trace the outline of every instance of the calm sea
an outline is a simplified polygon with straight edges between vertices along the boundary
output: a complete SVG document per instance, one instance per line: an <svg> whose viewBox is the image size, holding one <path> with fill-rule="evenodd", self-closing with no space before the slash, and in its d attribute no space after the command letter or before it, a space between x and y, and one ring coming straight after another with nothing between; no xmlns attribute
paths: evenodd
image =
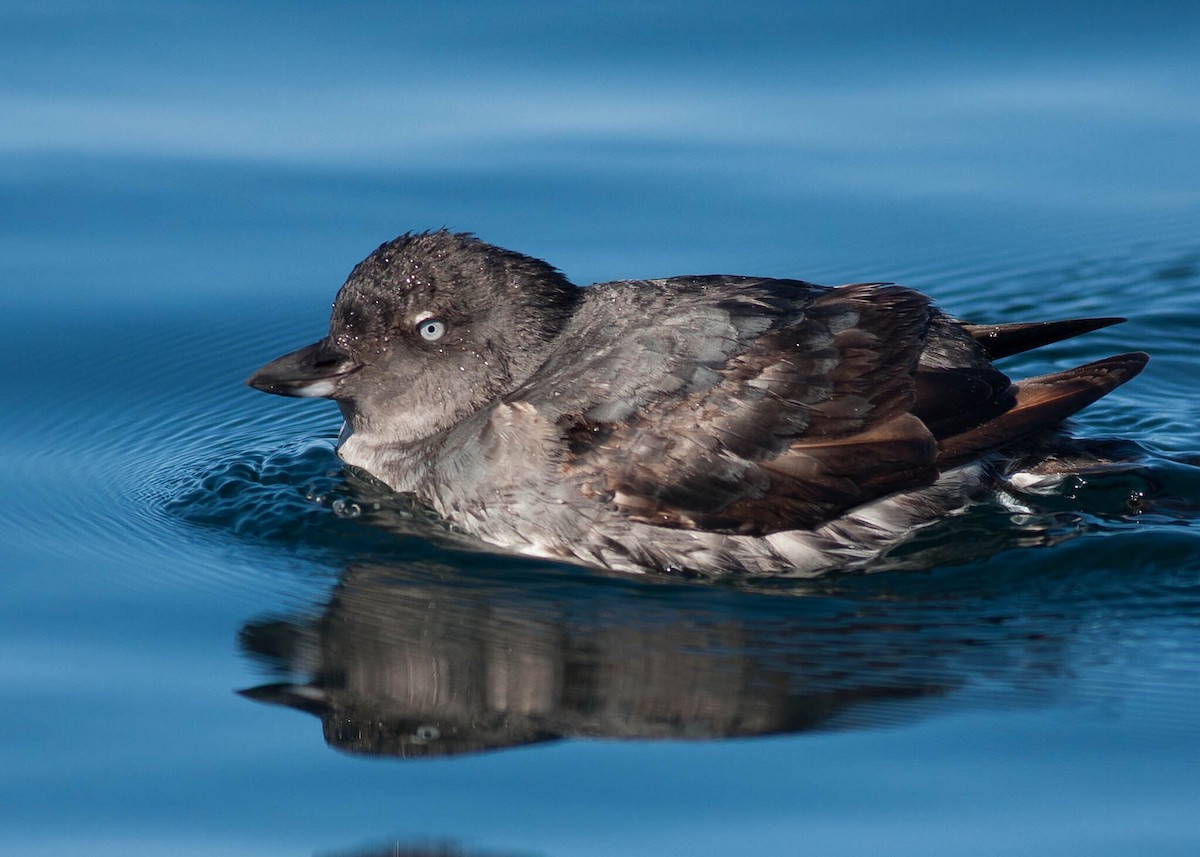
<svg viewBox="0 0 1200 857"><path fill-rule="evenodd" d="M1200 853L1200 96L1200 5L1193 3L438 3L63 3L0 5L0 338L4 427L0 440L0 852L17 855L728 855L1192 855ZM1045 372L1130 349L1153 354L1147 372L1080 415L1077 433L1117 439L1137 469L1067 483L1056 494L982 505L925 533L882 570L798 583L719 584L638 578L492 554L453 536L420 509L348 479L332 451L340 420L332 404L265 397L240 385L265 360L322 336L333 294L357 259L400 232L446 226L552 261L576 282L715 272L908 283L974 322L1121 314L1131 321L1003 364L1015 376Z"/></svg>

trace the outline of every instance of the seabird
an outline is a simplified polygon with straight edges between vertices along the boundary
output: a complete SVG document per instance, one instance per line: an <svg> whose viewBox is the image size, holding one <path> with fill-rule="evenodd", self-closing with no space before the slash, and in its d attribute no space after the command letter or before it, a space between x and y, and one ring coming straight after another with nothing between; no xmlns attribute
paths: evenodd
<svg viewBox="0 0 1200 857"><path fill-rule="evenodd" d="M446 230L403 235L381 246L355 267L334 302L328 336L263 366L246 383L270 394L336 399L345 421L337 449L341 459L401 492L412 493L459 527L505 550L626 571L807 575L862 563L1022 472L1064 470L1046 459L1065 419L1140 373L1149 357L1141 352L1122 354L1054 373L1012 382L992 361L1122 321L1108 318L988 325L967 323L938 310L924 294L894 284L864 283L828 287L791 279L719 275L611 282L579 288L543 261Z"/></svg>

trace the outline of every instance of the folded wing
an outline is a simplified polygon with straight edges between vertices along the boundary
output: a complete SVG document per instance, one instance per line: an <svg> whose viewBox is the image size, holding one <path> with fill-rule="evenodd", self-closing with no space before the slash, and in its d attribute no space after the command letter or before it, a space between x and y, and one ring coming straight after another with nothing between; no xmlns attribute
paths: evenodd
<svg viewBox="0 0 1200 857"><path fill-rule="evenodd" d="M1010 353L1104 325L1112 320L1080 320L1052 326L948 326L920 293L894 285L858 284L825 290L786 281L755 281L746 299L714 302L714 343L693 332L686 346L663 344L660 372L628 367L603 391L560 408L538 408L553 419L567 441L561 471L586 495L600 499L631 520L665 526L754 535L815 527L875 498L932 484L943 471L1054 425L1140 371L1145 355L1128 355L1015 384L989 362L995 352ZM957 353L959 366L942 357L922 361L931 337L958 336L962 341L938 343L938 354ZM993 342L994 353L976 340Z"/></svg>

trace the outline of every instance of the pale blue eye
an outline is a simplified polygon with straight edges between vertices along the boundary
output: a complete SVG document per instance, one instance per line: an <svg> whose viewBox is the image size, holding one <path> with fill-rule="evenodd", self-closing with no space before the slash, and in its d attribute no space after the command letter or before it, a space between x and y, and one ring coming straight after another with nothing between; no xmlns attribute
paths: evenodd
<svg viewBox="0 0 1200 857"><path fill-rule="evenodd" d="M417 328L421 337L427 341L435 341L439 339L444 335L446 328L445 323L438 319L425 319L418 323Z"/></svg>

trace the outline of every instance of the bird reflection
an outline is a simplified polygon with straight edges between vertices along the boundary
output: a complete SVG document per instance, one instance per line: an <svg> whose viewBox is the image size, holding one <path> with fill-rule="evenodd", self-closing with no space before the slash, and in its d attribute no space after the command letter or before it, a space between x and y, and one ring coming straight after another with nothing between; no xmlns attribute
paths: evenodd
<svg viewBox="0 0 1200 857"><path fill-rule="evenodd" d="M347 570L320 612L247 622L239 636L242 649L288 679L240 691L252 699L306 711L320 718L328 744L351 753L412 758L466 754L575 737L618 739L717 739L875 725L899 717L919 716L923 702L935 701L974 678L1020 663L1023 674L1035 663L1055 672L1059 661L1054 636L1011 627L1005 619L943 601L791 596L588 576L533 586L498 575L431 564L355 566Z"/></svg>

